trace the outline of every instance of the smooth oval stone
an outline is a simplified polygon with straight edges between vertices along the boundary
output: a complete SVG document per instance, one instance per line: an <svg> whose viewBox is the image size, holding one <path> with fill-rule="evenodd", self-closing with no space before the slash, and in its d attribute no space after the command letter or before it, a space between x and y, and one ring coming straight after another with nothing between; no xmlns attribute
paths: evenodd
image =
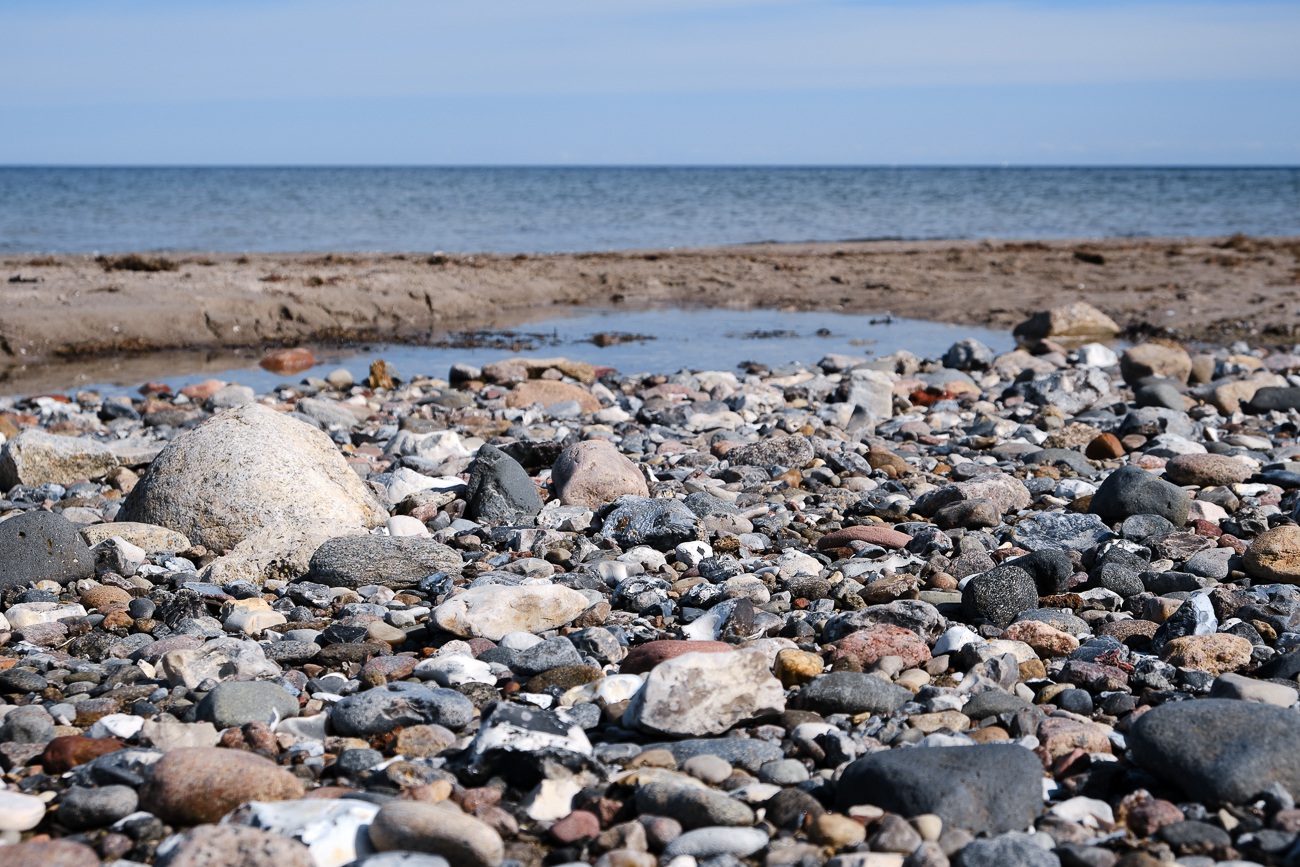
<svg viewBox="0 0 1300 867"><path fill-rule="evenodd" d="M504 844L499 834L488 825L469 815L431 803L394 801L384 804L369 828L370 841L378 851L405 851L431 853L445 857L452 867L498 867L504 859Z"/></svg>
<svg viewBox="0 0 1300 867"><path fill-rule="evenodd" d="M860 804L870 804L907 817L931 812L943 818L944 826L963 828L977 834L997 834L1029 827L1042 811L1042 764L1034 753L1020 746L980 745L969 747L940 747L877 752L852 762L845 770L837 786L837 802L841 811Z"/></svg>
<svg viewBox="0 0 1300 867"><path fill-rule="evenodd" d="M664 857L670 859L680 856L689 856L700 859L723 855L745 857L758 851L768 844L769 838L765 832L754 828L708 827L689 831L676 838L664 849Z"/></svg>
<svg viewBox="0 0 1300 867"><path fill-rule="evenodd" d="M1183 791L1194 800L1207 802L1247 803L1274 783L1280 784L1294 797L1300 796L1300 716L1291 710L1258 703L1225 699L1205 699L1161 705L1142 715L1129 733L1129 744L1135 760L1143 769Z"/></svg>
<svg viewBox="0 0 1300 867"><path fill-rule="evenodd" d="M291 773L267 759L252 753L218 748L192 747L171 750L156 763L141 798L142 807L170 823L188 825L216 822L232 809L248 801L274 801L301 798L304 793L303 783Z"/></svg>

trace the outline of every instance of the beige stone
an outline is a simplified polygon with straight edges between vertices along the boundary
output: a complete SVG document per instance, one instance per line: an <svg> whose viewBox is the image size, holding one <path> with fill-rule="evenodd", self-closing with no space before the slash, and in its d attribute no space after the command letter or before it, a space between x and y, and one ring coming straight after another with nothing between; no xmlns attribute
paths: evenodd
<svg viewBox="0 0 1300 867"><path fill-rule="evenodd" d="M571 445L560 454L552 469L552 483L563 504L599 508L624 495L648 497L649 493L645 478L635 464L604 439L592 439Z"/></svg>
<svg viewBox="0 0 1300 867"><path fill-rule="evenodd" d="M1204 671L1217 675L1238 670L1247 666L1251 660L1252 646L1248 640L1240 636L1224 633L1185 636L1171 640L1164 648L1162 658L1167 662L1178 667Z"/></svg>
<svg viewBox="0 0 1300 867"><path fill-rule="evenodd" d="M1300 525L1284 524L1259 534L1251 543L1243 558L1244 569L1251 576L1269 581L1300 584Z"/></svg>

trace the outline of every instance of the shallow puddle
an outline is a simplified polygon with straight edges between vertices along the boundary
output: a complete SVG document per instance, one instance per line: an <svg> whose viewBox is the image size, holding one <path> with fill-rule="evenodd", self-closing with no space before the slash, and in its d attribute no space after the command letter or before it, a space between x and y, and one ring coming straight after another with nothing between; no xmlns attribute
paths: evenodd
<svg viewBox="0 0 1300 867"><path fill-rule="evenodd" d="M454 332L439 335L426 344L376 344L339 348L312 347L319 361L314 369L291 375L271 373L256 366L263 353L231 351L177 351L0 369L0 394L15 395L92 388L106 394L130 392L146 381L163 381L175 389L210 377L249 386L262 393L280 384L346 367L358 381L366 377L371 360L385 358L403 379L418 374L445 377L452 363L479 365L517 355L563 356L630 373L672 373L684 368L734 370L739 363L752 360L771 366L794 362L813 363L830 353L875 357L905 349L921 357L938 357L956 340L974 337L1000 353L1015 346L1008 332L877 315L762 310L674 309L644 310L573 310L570 315L538 321L509 330Z"/></svg>

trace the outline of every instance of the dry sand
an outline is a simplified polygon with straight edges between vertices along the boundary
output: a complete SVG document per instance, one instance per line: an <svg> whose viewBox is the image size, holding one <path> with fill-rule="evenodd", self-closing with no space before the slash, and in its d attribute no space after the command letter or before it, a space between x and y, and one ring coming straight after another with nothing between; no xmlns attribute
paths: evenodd
<svg viewBox="0 0 1300 867"><path fill-rule="evenodd" d="M0 368L134 351L224 349L379 339L418 340L431 332L473 327L506 327L547 318L557 305L594 307L675 305L871 312L1008 329L1035 311L1082 299L1110 314L1132 337L1159 332L1191 341L1220 342L1242 337L1261 345L1290 345L1300 340L1300 238L1250 239L1157 239L1062 242L876 242L746 246L708 249L531 256L392 254L171 254L161 264L175 270L126 270L89 256L0 257L0 319ZM214 364L229 361L227 354L215 352Z"/></svg>

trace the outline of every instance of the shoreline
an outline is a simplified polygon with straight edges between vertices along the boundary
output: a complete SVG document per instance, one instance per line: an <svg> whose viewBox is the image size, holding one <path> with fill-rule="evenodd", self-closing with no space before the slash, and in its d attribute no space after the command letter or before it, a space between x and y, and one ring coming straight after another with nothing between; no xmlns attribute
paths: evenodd
<svg viewBox="0 0 1300 867"><path fill-rule="evenodd" d="M1243 338L1262 346L1288 346L1300 338L1300 238L1232 238L1047 241L887 241L749 245L712 248L535 255L467 254L262 254L206 253L96 257L88 255L0 255L0 367L172 350L252 350L284 345L419 341L433 332L523 325L567 308L733 307L871 313L1008 330L1036 311L1082 299L1116 319L1130 337L1167 336L1190 342L1224 343Z"/></svg>

